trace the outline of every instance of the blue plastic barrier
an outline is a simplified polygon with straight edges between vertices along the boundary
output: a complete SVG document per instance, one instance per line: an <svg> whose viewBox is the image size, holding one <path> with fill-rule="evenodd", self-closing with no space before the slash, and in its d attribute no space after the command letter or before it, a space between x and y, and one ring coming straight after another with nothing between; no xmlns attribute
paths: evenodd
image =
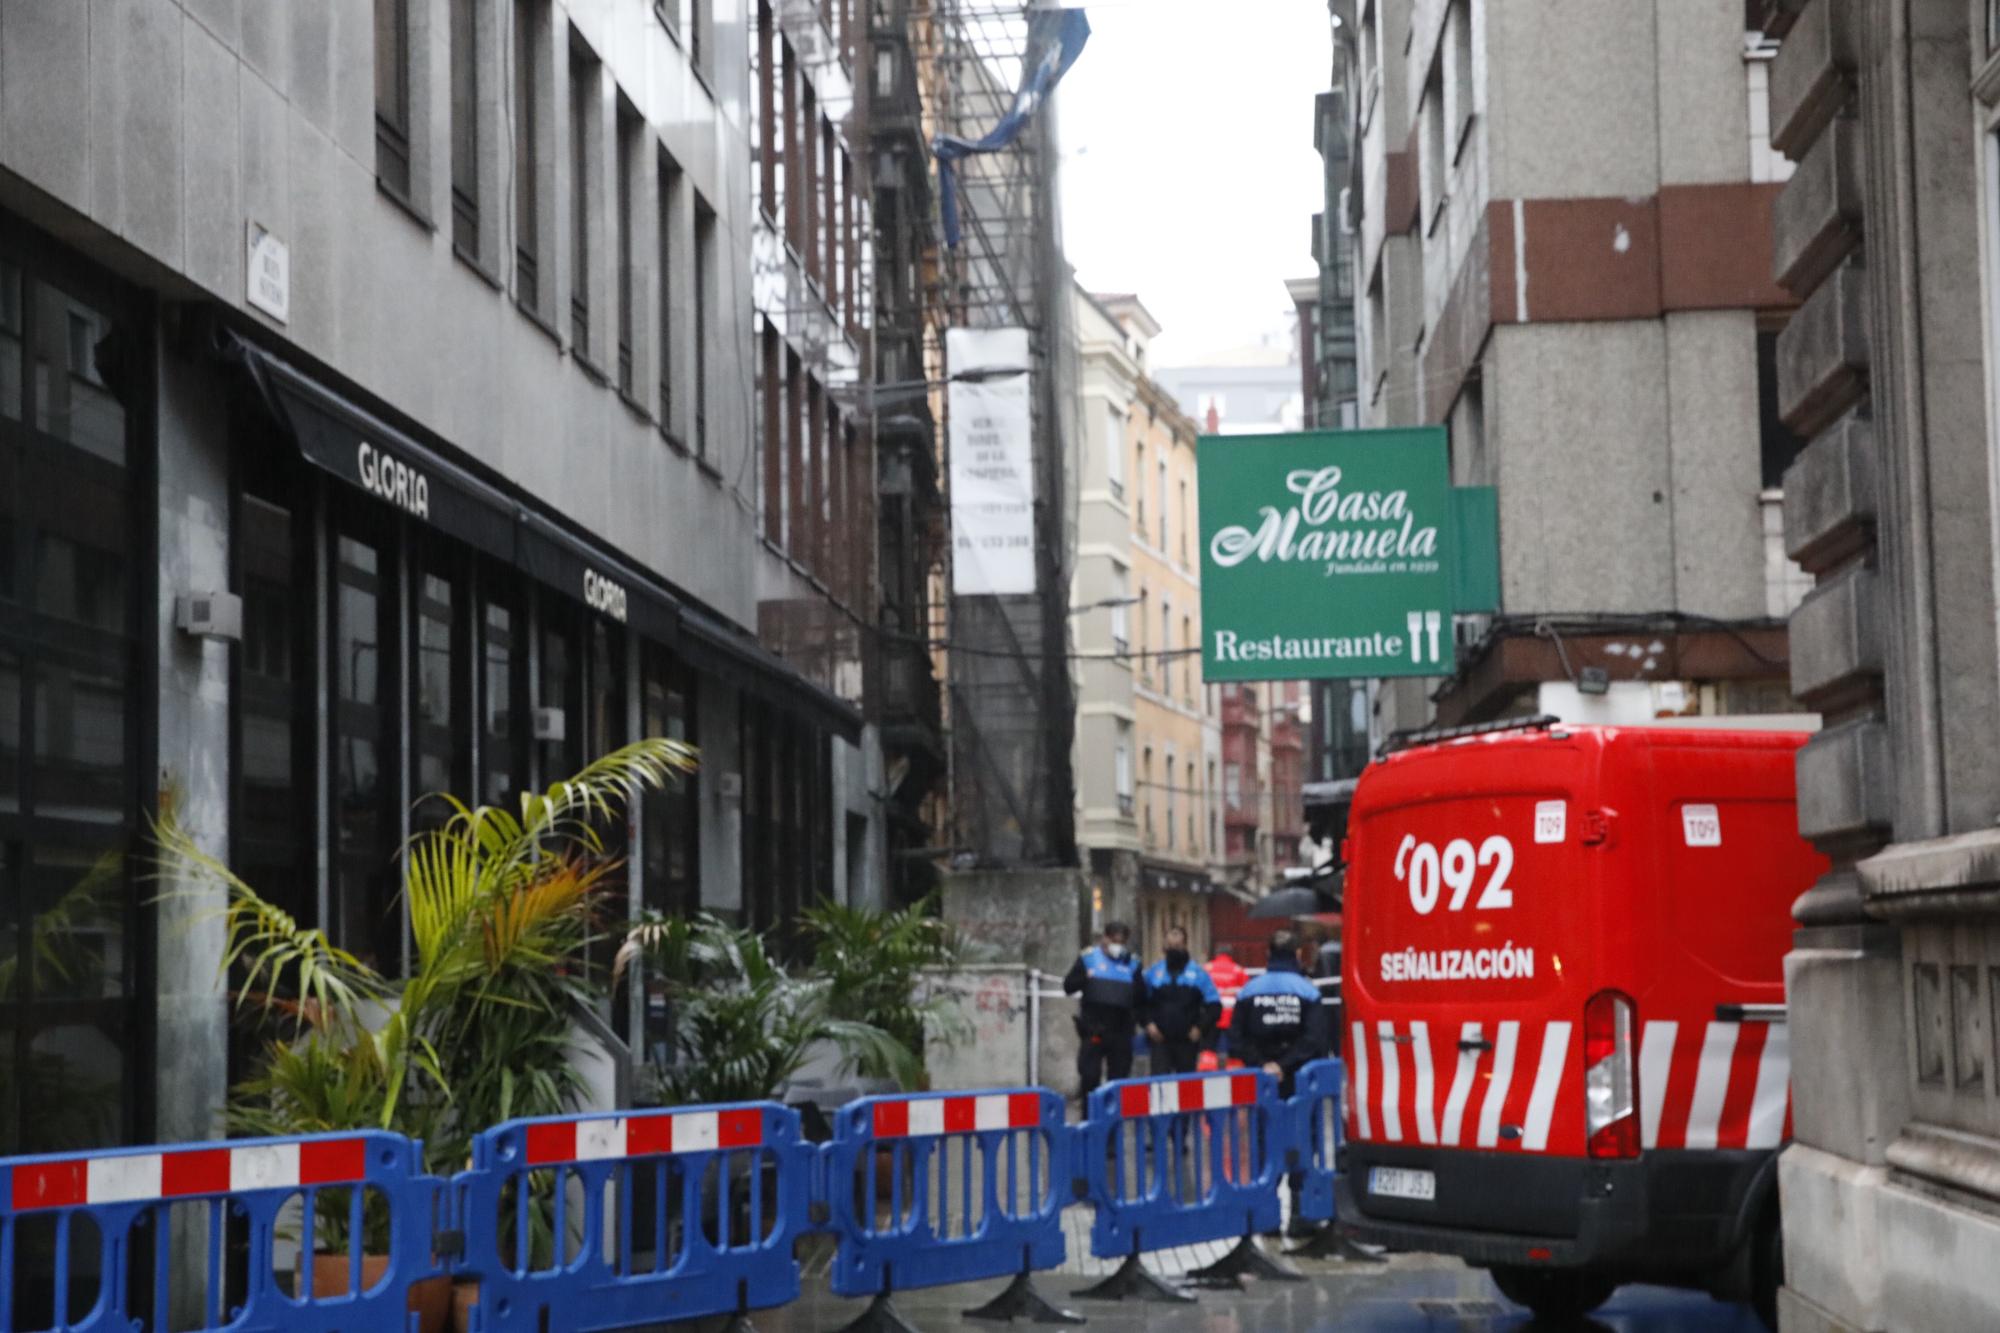
<svg viewBox="0 0 2000 1333"><path fill-rule="evenodd" d="M345 1134L0 1159L0 1333L190 1328L247 1333L314 1333L411 1327L408 1305L412 1283L443 1271L431 1252L444 1183L420 1174L417 1144L383 1132ZM201 1270L175 1263L175 1248L205 1241ZM201 1229L171 1224L174 1209L195 1208Z"/></svg>
<svg viewBox="0 0 2000 1333"><path fill-rule="evenodd" d="M1075 1174L1095 1208L1091 1247L1096 1258L1123 1258L1142 1252L1207 1241L1239 1238L1277 1227L1280 1215L1276 1184L1293 1129L1286 1105L1278 1100L1276 1080L1259 1070L1118 1081L1093 1092L1077 1144Z"/></svg>
<svg viewBox="0 0 2000 1333"><path fill-rule="evenodd" d="M1335 1212L1334 1191L1338 1152L1343 1131L1341 1119L1344 1091L1344 1067L1341 1061L1329 1059L1309 1063L1297 1073L1292 1109L1294 1117L1293 1142L1298 1150L1298 1167L1303 1173L1303 1184L1294 1204L1300 1216L1314 1222L1333 1220Z"/></svg>
<svg viewBox="0 0 2000 1333"><path fill-rule="evenodd" d="M1062 1097L1046 1089L1023 1088L977 1094L868 1097L844 1107L837 1116L826 1176L832 1227L839 1239L831 1286L841 1296L863 1296L1019 1274L1059 1266L1065 1256L1060 1211L1068 1196L1069 1136Z"/></svg>
<svg viewBox="0 0 2000 1333"><path fill-rule="evenodd" d="M801 1290L794 1242L811 1227L812 1181L818 1154L803 1142L798 1112L768 1102L725 1106L511 1121L476 1138L472 1168L453 1180L457 1219L465 1234L465 1251L453 1271L480 1284L471 1333L573 1333L750 1311L788 1304Z"/></svg>

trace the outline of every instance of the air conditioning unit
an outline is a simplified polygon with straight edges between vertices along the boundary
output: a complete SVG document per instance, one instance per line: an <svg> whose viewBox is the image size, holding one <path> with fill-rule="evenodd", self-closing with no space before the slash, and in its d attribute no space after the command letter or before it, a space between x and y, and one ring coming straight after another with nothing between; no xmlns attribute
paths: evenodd
<svg viewBox="0 0 2000 1333"><path fill-rule="evenodd" d="M180 631L193 637L231 642L240 641L242 636L243 610L241 597L230 592L214 591L182 594L177 597L175 623Z"/></svg>
<svg viewBox="0 0 2000 1333"><path fill-rule="evenodd" d="M1492 616L1485 614L1461 614L1454 616L1454 640L1458 652L1463 653L1474 649L1484 638L1491 628Z"/></svg>

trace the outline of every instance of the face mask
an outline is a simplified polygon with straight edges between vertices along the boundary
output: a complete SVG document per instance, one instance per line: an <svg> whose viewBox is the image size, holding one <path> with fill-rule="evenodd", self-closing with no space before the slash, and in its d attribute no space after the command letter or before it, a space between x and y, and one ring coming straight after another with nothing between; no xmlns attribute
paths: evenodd
<svg viewBox="0 0 2000 1333"><path fill-rule="evenodd" d="M1124 958L1127 950L1125 944L1114 942L1107 942L1104 947L1104 952L1111 958L1115 960Z"/></svg>
<svg viewBox="0 0 2000 1333"><path fill-rule="evenodd" d="M1170 970L1177 971L1184 969L1189 962L1189 953L1184 950L1166 950L1165 958Z"/></svg>

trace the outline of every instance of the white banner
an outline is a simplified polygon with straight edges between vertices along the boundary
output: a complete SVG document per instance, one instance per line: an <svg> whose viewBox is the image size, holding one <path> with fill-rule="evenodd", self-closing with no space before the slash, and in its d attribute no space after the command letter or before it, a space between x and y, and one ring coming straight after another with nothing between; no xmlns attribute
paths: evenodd
<svg viewBox="0 0 2000 1333"><path fill-rule="evenodd" d="M953 593L960 595L1032 594L1036 589L1034 506L1028 333L1021 328L947 330L946 363L952 377L988 371L1020 371L972 382L953 377L947 389L950 497L953 531Z"/></svg>

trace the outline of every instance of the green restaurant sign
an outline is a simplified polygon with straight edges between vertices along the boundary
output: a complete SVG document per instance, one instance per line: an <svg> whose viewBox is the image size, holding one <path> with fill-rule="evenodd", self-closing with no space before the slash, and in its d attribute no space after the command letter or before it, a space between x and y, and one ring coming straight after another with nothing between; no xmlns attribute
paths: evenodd
<svg viewBox="0 0 2000 1333"><path fill-rule="evenodd" d="M1197 453L1202 564L1203 670L1211 681L1447 675L1455 669L1453 611L1479 608L1454 605L1463 582L1458 545L1466 504L1450 485L1446 433L1440 428L1201 437Z"/></svg>

